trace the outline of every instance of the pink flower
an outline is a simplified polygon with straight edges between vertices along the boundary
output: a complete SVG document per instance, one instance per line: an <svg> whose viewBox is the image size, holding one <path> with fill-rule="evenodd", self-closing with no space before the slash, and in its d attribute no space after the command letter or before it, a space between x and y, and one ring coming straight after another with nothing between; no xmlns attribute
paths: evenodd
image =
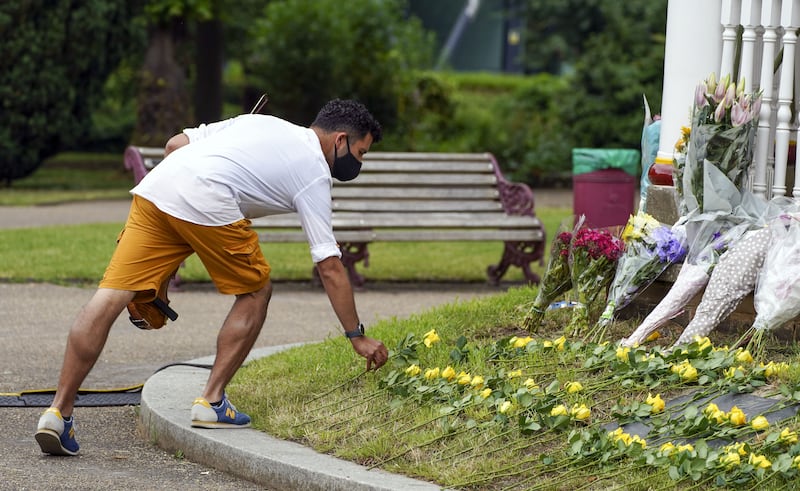
<svg viewBox="0 0 800 491"><path fill-rule="evenodd" d="M701 83L696 87L695 96L695 104L698 108L702 108L708 104L706 97L706 92L707 88L705 83Z"/></svg>

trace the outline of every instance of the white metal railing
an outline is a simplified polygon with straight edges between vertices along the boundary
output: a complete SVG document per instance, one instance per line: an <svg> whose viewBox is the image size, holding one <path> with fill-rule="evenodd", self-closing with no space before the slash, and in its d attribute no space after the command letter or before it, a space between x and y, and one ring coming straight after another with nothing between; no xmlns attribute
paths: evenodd
<svg viewBox="0 0 800 491"><path fill-rule="evenodd" d="M793 172L797 165L798 151L790 163L790 150L798 139L798 114L800 107L800 67L797 46L800 23L800 0L721 0L722 51L719 75L736 74L735 63L738 58L738 77L746 80L745 90L762 90L762 103L752 165L749 174L749 186L755 194L768 199L777 196L790 196L800 200L800 174Z"/></svg>

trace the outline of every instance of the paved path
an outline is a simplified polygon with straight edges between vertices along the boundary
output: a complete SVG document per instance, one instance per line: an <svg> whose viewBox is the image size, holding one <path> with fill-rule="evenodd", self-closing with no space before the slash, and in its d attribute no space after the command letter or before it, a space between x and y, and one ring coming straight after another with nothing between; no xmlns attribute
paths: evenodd
<svg viewBox="0 0 800 491"><path fill-rule="evenodd" d="M32 437L41 408L0 408L3 418L3 433L0 437L0 458L4 469L0 489L117 489L269 489L208 466L194 463L157 448L139 428L138 407L101 407L76 409L77 430L82 449L78 458L56 458L42 455ZM91 289L39 284L0 284L0 393L54 387L60 367L67 331L76 314L92 293ZM83 387L96 389L122 387L144 383L159 367L212 354L217 330L233 300L202 284L171 294L172 305L181 317L160 331L144 332L136 329L122 316L114 325L104 352ZM278 283L275 288L266 324L255 346L260 349L292 343L314 341L338 334L335 317L324 293L306 283ZM373 284L356 298L361 317L369 324L384 318L402 318L438 305L499 293L504 290L482 284ZM127 214L127 203L123 201L74 204L48 207L0 208L0 227L40 226L75 223L122 222ZM187 422L190 402L183 407Z"/></svg>

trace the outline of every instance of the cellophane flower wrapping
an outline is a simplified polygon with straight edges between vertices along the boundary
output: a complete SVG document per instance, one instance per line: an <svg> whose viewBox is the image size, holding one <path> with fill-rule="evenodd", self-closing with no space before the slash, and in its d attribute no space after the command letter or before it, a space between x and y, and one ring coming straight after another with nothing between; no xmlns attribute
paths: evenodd
<svg viewBox="0 0 800 491"><path fill-rule="evenodd" d="M624 252L618 260L614 277L609 288L605 309L598 322L599 327L605 326L613 320L615 312L627 306L633 299L662 274L667 267L684 259L687 249L684 227L680 226L671 227L663 224L648 214L641 212L631 216L621 236L624 246Z"/></svg>
<svg viewBox="0 0 800 491"><path fill-rule="evenodd" d="M717 265L713 268L708 284L692 319L674 345L689 345L697 336L705 337L736 309L745 296L753 292L759 272L763 265L766 252L770 242L770 229L765 227L757 230L749 230L722 255Z"/></svg>
<svg viewBox="0 0 800 491"><path fill-rule="evenodd" d="M684 161L675 161L680 165L675 174L682 179L678 189L681 194L679 205L679 211L683 216L695 209L704 210L704 187L709 165L713 165L726 175L737 188L741 188L746 179L747 169L752 161L753 149L761 103L761 92L744 93L744 81L740 81L738 85L730 80L730 76L724 77L717 82L713 73L709 78L697 86L692 113L692 121L690 135Z"/></svg>
<svg viewBox="0 0 800 491"><path fill-rule="evenodd" d="M777 329L800 314L800 215L787 215L770 223L771 241L755 288L754 303L756 314L753 326L754 330L765 331Z"/></svg>
<svg viewBox="0 0 800 491"><path fill-rule="evenodd" d="M621 240L613 236L609 231L601 229L581 228L574 233L570 254L570 269L573 287L579 303L574 308L567 332L574 336L583 334L589 326L588 310L597 298L608 286L613 278L617 262L621 255L624 247Z"/></svg>
<svg viewBox="0 0 800 491"><path fill-rule="evenodd" d="M691 224L697 227L687 227L687 233L691 228L691 238L687 256L675 281L667 293L630 336L621 340L622 346L636 346L642 344L651 333L668 323L672 319L683 313L686 305L708 284L711 274L719 259L735 241L739 239L751 226L747 222L735 224L725 220L706 220Z"/></svg>
<svg viewBox="0 0 800 491"><path fill-rule="evenodd" d="M524 321L524 327L533 332L540 326L548 307L552 302L572 289L572 282L569 263L569 255L573 234L573 230L568 227L567 222L563 222L560 227L551 244L549 259L544 275L540 283L537 295L531 308ZM573 222L572 217L568 221Z"/></svg>

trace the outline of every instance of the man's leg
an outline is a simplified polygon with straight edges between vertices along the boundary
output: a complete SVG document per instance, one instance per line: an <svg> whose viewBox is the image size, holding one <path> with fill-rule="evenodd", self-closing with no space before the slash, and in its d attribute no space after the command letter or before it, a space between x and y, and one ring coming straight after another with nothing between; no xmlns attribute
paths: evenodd
<svg viewBox="0 0 800 491"><path fill-rule="evenodd" d="M216 357L202 396L194 400L191 412L192 426L204 428L245 428L250 426L250 417L243 413L239 413L225 396L225 388L246 358L257 338L264 323L272 289L270 282L254 293L238 295L218 335Z"/></svg>
<svg viewBox="0 0 800 491"><path fill-rule="evenodd" d="M78 447L72 428L72 415L76 393L99 357L107 339L111 326L124 308L135 297L133 292L100 288L79 313L69 332L62 368L56 393L51 406L40 419L36 435L36 439L39 443L43 452L58 455L73 455L77 453Z"/></svg>
<svg viewBox="0 0 800 491"><path fill-rule="evenodd" d="M225 388L244 361L252 348L265 322L268 306L272 292L271 281L261 289L249 294L238 295L218 335L216 356L210 375L202 396L210 402L221 401Z"/></svg>

